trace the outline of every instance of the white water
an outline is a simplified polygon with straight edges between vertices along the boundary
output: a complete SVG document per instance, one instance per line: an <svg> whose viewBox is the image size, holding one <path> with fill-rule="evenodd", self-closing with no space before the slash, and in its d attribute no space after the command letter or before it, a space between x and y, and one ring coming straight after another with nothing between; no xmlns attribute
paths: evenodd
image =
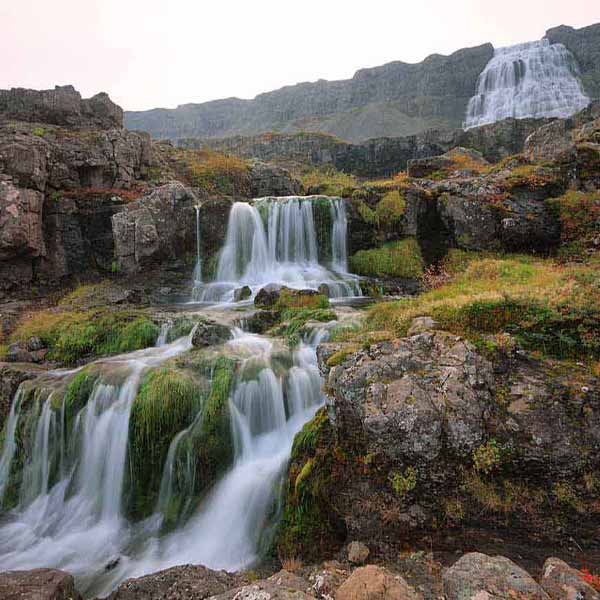
<svg viewBox="0 0 600 600"><path fill-rule="evenodd" d="M331 230L331 260L326 261L319 256L318 243L313 211L314 197L261 198L252 204L241 202L233 204L229 217L226 240L220 255L215 280L209 284L194 286L193 300L205 302L233 302L235 289L248 285L252 291L251 299L265 284L274 283L298 289L306 288L317 289L324 283L327 287L329 296L336 298L361 295L358 278L347 272L347 223L344 200L332 198L319 200L329 202L332 223ZM265 208L266 220L261 217L260 207Z"/></svg>
<svg viewBox="0 0 600 600"><path fill-rule="evenodd" d="M508 118L527 118L556 117L565 118L585 108L590 102L582 87L578 65L572 53L562 44L552 44L546 39L509 47L496 49L493 57L478 78L476 95L472 97L468 105L466 120L464 125L466 129L499 121Z"/></svg>
<svg viewBox="0 0 600 600"><path fill-rule="evenodd" d="M69 446L64 448L64 430L52 426L57 416L51 411L52 393L45 400L35 431L30 462L24 468L18 506L5 517L0 528L0 570L58 567L74 573L83 592L103 575L107 563L124 551L131 539L132 529L122 514L123 492L125 477L130 411L144 370L155 366L191 348L191 336L158 348L152 348L100 361L108 373L113 372L124 378L121 383L115 383L113 377L98 380L86 405L76 416ZM7 438L0 463L0 490L5 490L15 449L14 438L23 391L19 390L13 403L7 426ZM49 490L49 468L55 458L57 445L61 446L59 480ZM57 379L73 374L68 371L56 374ZM60 415L64 418L64 405Z"/></svg>
<svg viewBox="0 0 600 600"><path fill-rule="evenodd" d="M61 478L49 488L48 469L58 441L62 442L64 433L53 426L55 414L50 411L51 394L45 402L38 419L26 493L22 491L20 504L0 524L0 568L4 570L54 566L75 574L78 588L88 595L106 595L123 580L179 564L203 564L211 568L237 570L256 563L271 530L281 487L294 436L322 403L315 349L327 332L317 332L293 353L293 366L285 373L275 370L270 359L275 345L269 339L235 330L230 350L250 357L243 363L255 368L257 361L264 366L253 379L238 381L229 401L235 455L232 468L218 481L188 522L168 535L160 536L161 508L168 505L172 487L174 455L187 430L175 435L166 458L156 515L133 525L122 513L130 410L144 370L191 348L190 337L171 344L100 361L125 376L121 384L115 376L99 379L86 405L75 418L71 446L75 451L66 450L67 458L61 457ZM5 483L15 445L7 442L0 464L0 487ZM8 422L8 437L17 425L21 394L17 394Z"/></svg>

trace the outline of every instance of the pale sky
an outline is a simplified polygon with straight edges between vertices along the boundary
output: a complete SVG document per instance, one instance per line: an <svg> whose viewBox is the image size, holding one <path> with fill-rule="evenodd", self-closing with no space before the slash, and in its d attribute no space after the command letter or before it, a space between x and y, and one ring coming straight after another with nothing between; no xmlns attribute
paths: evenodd
<svg viewBox="0 0 600 600"><path fill-rule="evenodd" d="M104 90L127 111L231 97L250 98L262 92L303 81L347 79L358 69L397 60L416 63L431 53L448 54L458 49L490 42L498 46L539 39L548 28L563 24L579 27L600 22L600 0L409 0L163 0L0 0L0 87L52 88L57 84L72 84L86 97Z"/></svg>

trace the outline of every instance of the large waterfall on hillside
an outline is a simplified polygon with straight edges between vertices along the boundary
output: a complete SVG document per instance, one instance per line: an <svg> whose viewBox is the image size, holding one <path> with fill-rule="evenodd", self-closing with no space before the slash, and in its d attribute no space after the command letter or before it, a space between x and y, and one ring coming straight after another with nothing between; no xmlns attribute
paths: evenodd
<svg viewBox="0 0 600 600"><path fill-rule="evenodd" d="M233 205L230 212L225 243L220 255L213 283L194 285L193 300L211 302L233 302L235 289L249 285L253 295L262 287L270 282L294 288L326 289L331 298L361 295L358 278L347 272L347 222L345 204L342 199L317 196L305 197L263 198L250 203L238 202Z"/></svg>
<svg viewBox="0 0 600 600"><path fill-rule="evenodd" d="M134 410L147 372L190 349L193 332L180 340L122 356L99 360L82 370L53 372L37 381L23 383L12 404L0 462L0 565L4 571L53 566L74 573L78 589L88 597L107 594L125 579L181 564L202 564L215 569L236 570L251 566L268 546L278 514L280 492L295 435L322 404L321 382L314 349L326 334L326 329L316 330L294 350L288 350L279 342L237 330L220 351L224 362L237 361L231 386L224 399L225 433L231 459L208 488L198 492L197 479L205 473L200 455L215 439L200 436L197 430L209 416L207 405L223 384L218 361L208 369L207 393L182 428L166 440L150 439L151 444L171 443L157 471L163 475L149 514L140 518L130 511L134 486L141 476L134 468L131 429L141 424ZM142 499L151 493L149 480L142 480ZM165 414L162 422L167 424L173 415ZM144 464L152 457L143 455Z"/></svg>
<svg viewBox="0 0 600 600"><path fill-rule="evenodd" d="M509 118L567 117L585 108L591 100L584 93L576 60L569 50L563 44L550 44L548 39L508 47L496 49L493 57L479 77L476 92L468 104L465 128L471 128Z"/></svg>

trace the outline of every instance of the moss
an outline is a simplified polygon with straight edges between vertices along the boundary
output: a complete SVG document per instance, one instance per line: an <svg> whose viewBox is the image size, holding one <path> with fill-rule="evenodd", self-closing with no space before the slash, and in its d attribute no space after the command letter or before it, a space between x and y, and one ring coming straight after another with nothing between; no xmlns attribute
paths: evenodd
<svg viewBox="0 0 600 600"><path fill-rule="evenodd" d="M305 425L294 441L282 520L277 537L277 549L281 558L300 557L310 559L329 554L341 543L345 535L345 528L333 511L329 499L329 494L334 493L336 477L335 454L332 450L335 443L334 433L325 409L321 409L311 421Z"/></svg>
<svg viewBox="0 0 600 600"><path fill-rule="evenodd" d="M68 385L62 398L56 395L56 410L59 410L59 404L61 400L64 405L64 429L67 437L71 436L74 419L87 403L93 391L99 376L89 368L86 368L77 373Z"/></svg>
<svg viewBox="0 0 600 600"><path fill-rule="evenodd" d="M485 444L480 446L473 451L473 461L475 471L487 475L499 467L501 460L501 452L495 440L491 440Z"/></svg>
<svg viewBox="0 0 600 600"><path fill-rule="evenodd" d="M397 497L403 502L408 494L414 490L417 484L417 480L418 472L413 466L408 466L403 473L397 472L393 473L392 478L392 488Z"/></svg>
<svg viewBox="0 0 600 600"><path fill-rule="evenodd" d="M356 205L357 206L357 210L362 220L366 223L372 225L378 225L379 223L377 213L367 205L364 201L360 200Z"/></svg>
<svg viewBox="0 0 600 600"><path fill-rule="evenodd" d="M350 270L358 275L381 277L418 278L423 275L424 263L416 238L410 238L395 242L391 242L379 248L368 250L361 250L350 257L349 262Z"/></svg>
<svg viewBox="0 0 600 600"><path fill-rule="evenodd" d="M129 431L129 457L131 477L131 496L129 513L135 518L143 518L152 514L157 498L161 481L163 468L170 444L175 435L190 425L201 407L202 397L199 388L189 375L177 370L168 368L161 368L150 371L145 377L132 406Z"/></svg>
<svg viewBox="0 0 600 600"><path fill-rule="evenodd" d="M342 364L346 359L346 358L355 352L360 349L358 345L350 345L339 350L333 354L327 359L326 364L329 368Z"/></svg>
<svg viewBox="0 0 600 600"><path fill-rule="evenodd" d="M327 296L323 294L304 294L294 290L283 288L276 305L273 309L286 312L295 311L325 309L329 308L329 300Z"/></svg>
<svg viewBox="0 0 600 600"><path fill-rule="evenodd" d="M379 224L385 226L386 228L395 227L402 221L406 208L406 202L404 196L399 190L387 192L376 206L375 211L377 218Z"/></svg>
<svg viewBox="0 0 600 600"><path fill-rule="evenodd" d="M168 332L166 339L167 343L171 343L178 339L189 335L194 327L202 319L188 316L181 316L174 319L173 323Z"/></svg>

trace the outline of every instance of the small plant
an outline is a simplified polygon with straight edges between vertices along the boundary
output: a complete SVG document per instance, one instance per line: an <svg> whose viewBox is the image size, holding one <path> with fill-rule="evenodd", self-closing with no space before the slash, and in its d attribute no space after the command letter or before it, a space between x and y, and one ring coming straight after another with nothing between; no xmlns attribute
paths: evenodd
<svg viewBox="0 0 600 600"><path fill-rule="evenodd" d="M304 566L302 560L296 557L291 557L289 558L285 558L282 562L282 568L287 571L292 573L299 570Z"/></svg>
<svg viewBox="0 0 600 600"><path fill-rule="evenodd" d="M493 471L498 468L501 462L501 451L497 444L496 440L492 439L485 444L480 446L474 450L472 455L475 471L483 474L488 475Z"/></svg>
<svg viewBox="0 0 600 600"><path fill-rule="evenodd" d="M415 489L417 482L418 471L414 467L408 466L403 473L397 472L393 474L392 481L392 487L396 495L403 501L406 495Z"/></svg>
<svg viewBox="0 0 600 600"><path fill-rule="evenodd" d="M32 130L32 134L36 136L40 137L44 136L46 131L44 131L46 130L42 127L37 126L39 127L34 127Z"/></svg>

